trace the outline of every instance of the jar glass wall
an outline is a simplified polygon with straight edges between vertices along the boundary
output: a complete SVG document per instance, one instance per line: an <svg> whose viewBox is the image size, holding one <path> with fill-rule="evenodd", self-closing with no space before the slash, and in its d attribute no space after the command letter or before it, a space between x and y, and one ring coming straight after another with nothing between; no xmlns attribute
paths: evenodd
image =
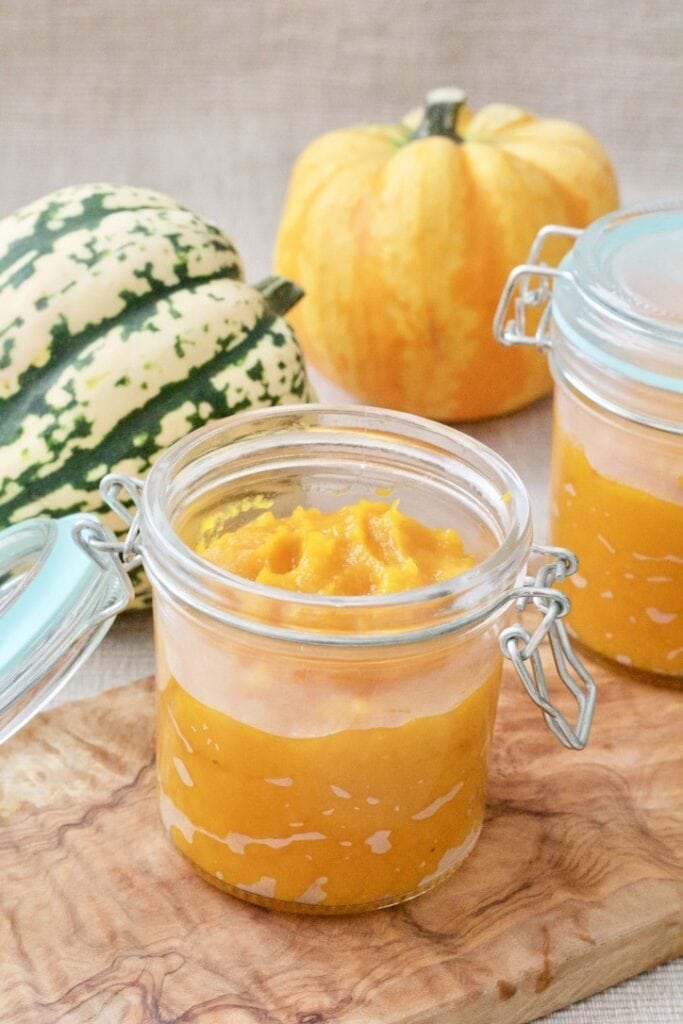
<svg viewBox="0 0 683 1024"><path fill-rule="evenodd" d="M683 436L627 419L595 404L556 373L552 456L551 541L579 552L580 568L567 584L572 602L571 630L593 650L627 667L670 677L671 681L683 677Z"/></svg>
<svg viewBox="0 0 683 1024"><path fill-rule="evenodd" d="M158 764L161 816L173 842L205 878L226 891L259 904L303 912L330 913L370 909L395 903L426 891L458 866L474 846L482 825L489 754L502 662L497 639L512 603L504 598L523 578L531 541L527 495L513 471L494 453L452 430L408 416L380 411L301 408L254 413L198 432L160 459L147 481L141 507L145 564L154 590L158 693ZM265 498L279 516L302 504L330 511L377 491L426 525L456 527L478 564L453 580L398 594L344 598L285 592L230 575L198 557L192 549L201 520L231 508L231 527L248 520Z"/></svg>

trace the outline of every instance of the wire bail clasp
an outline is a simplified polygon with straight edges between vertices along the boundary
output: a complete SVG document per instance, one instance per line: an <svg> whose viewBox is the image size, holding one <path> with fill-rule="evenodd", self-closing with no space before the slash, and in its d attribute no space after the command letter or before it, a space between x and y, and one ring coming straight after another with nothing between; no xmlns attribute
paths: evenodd
<svg viewBox="0 0 683 1024"><path fill-rule="evenodd" d="M142 563L142 552L140 542L140 518L139 509L144 482L138 478L130 477L121 474L109 473L101 480L99 488L102 497L106 503L129 528L124 542L117 542L114 548L126 572L130 573ZM121 501L122 494L127 494L133 503L134 512Z"/></svg>
<svg viewBox="0 0 683 1024"><path fill-rule="evenodd" d="M503 346L530 345L543 349L549 348L551 343L549 328L551 310L552 278L561 278L572 282L573 276L569 271L550 266L541 260L544 245L548 239L555 236L578 239L583 230L559 225L547 225L539 231L532 245L527 262L514 268L508 277L496 310L493 325L494 336ZM533 334L528 333L526 319L527 309L543 307L539 322ZM508 319L510 306L516 291L519 292L514 299L514 318Z"/></svg>
<svg viewBox="0 0 683 1024"><path fill-rule="evenodd" d="M76 543L105 572L114 570L119 583L116 601L104 609L89 623L90 627L116 615L128 605L135 595L129 574L141 564L139 505L143 482L138 479L116 474L108 474L100 482L100 492L105 502L123 521L128 527L126 538L122 542L106 527L90 515L76 522L72 529L72 535ZM134 505L134 511L126 507L121 500L122 492L126 492Z"/></svg>
<svg viewBox="0 0 683 1024"><path fill-rule="evenodd" d="M577 750L583 749L587 742L595 706L596 688L593 679L574 651L563 619L571 607L569 598L554 587L554 582L560 582L576 571L578 563L575 555L566 548L534 546L533 551L551 560L542 565L535 577L528 577L517 594L516 609L522 613L531 602L543 616L533 633L518 623L501 631L499 643L503 655L510 660L534 703L542 709L548 727L564 746ZM575 728L571 725L562 712L551 702L539 646L548 637L558 675L577 703L579 709Z"/></svg>

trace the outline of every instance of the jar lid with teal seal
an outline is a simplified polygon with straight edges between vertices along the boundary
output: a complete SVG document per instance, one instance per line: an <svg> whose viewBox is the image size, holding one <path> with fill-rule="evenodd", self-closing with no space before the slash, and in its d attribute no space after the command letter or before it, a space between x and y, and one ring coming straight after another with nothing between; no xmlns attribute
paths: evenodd
<svg viewBox="0 0 683 1024"><path fill-rule="evenodd" d="M494 331L498 340L505 345L526 344L549 350L552 371L597 404L614 413L649 426L678 433L683 432L683 198L633 206L604 216L582 231L564 226L548 225L539 232L526 263L515 268L508 278L495 316ZM575 243L557 267L542 261L547 244L559 237ZM534 313L540 316L532 331L529 326Z"/></svg>
<svg viewBox="0 0 683 1024"><path fill-rule="evenodd" d="M132 587L122 561L116 553L120 546L112 532L91 515L81 514L52 519L36 518L15 524L0 532L0 744L21 728L59 692L102 640L118 613L125 608L132 596Z"/></svg>

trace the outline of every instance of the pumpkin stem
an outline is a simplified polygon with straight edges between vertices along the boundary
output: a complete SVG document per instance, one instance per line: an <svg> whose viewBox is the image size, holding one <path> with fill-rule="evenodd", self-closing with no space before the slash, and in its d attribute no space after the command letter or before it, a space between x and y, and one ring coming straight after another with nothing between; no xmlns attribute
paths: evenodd
<svg viewBox="0 0 683 1024"><path fill-rule="evenodd" d="M254 286L263 296L271 312L278 316L283 315L303 297L304 291L299 285L292 281L277 275L270 275Z"/></svg>
<svg viewBox="0 0 683 1024"><path fill-rule="evenodd" d="M433 89L427 94L424 114L422 120L411 136L411 140L419 139L433 136L443 136L461 144L464 140L456 130L456 125L459 112L466 100L466 95L462 89L454 87Z"/></svg>

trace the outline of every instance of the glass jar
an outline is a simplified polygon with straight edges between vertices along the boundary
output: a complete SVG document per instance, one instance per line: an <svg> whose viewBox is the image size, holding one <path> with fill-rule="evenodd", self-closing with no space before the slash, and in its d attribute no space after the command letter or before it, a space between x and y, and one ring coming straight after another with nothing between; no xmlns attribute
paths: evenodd
<svg viewBox="0 0 683 1024"><path fill-rule="evenodd" d="M361 409L320 409L257 412L196 433L161 458L148 478L141 505L141 539L154 596L158 687L158 765L162 819L174 843L213 884L234 895L279 908L333 912L378 908L424 892L459 865L477 841L483 819L488 758L502 664L499 635L510 613L510 594L523 585L531 542L528 498L518 478L496 455L455 432L411 417ZM288 515L297 504L329 511L368 496L369 489L400 503L402 511L430 526L455 525L478 565L452 581L391 595L341 598L292 593L229 575L193 553L199 522L222 509L245 509L230 521L231 529L253 515L254 497L264 498L276 516Z"/></svg>
<svg viewBox="0 0 683 1024"><path fill-rule="evenodd" d="M549 226L539 234L528 262L511 273L499 306L494 331L505 344L535 344L547 349L556 385L553 426L551 538L554 544L569 545L579 556L580 570L572 579L572 631L590 649L626 667L680 686L683 678L683 201L644 205L605 216L582 232ZM557 269L538 262L545 242L556 234L573 236L576 243ZM527 333L526 310L545 305L545 313L534 336ZM507 306L519 288L515 321L506 324Z"/></svg>
<svg viewBox="0 0 683 1024"><path fill-rule="evenodd" d="M526 576L532 538L528 497L515 472L488 448L454 430L405 414L355 407L298 406L255 411L203 428L177 443L156 462L143 486L121 476L104 479L102 495L131 525L124 545L89 517L77 524L77 541L103 565L110 559L118 607L121 579L142 558L153 589L157 669L157 761L161 818L171 840L204 878L225 892L271 908L326 914L368 910L400 902L426 891L458 867L477 842L484 815L486 781L503 654L511 659L554 734L568 747L584 747L594 707L595 686L570 649L563 620L570 602L551 584L576 568L570 553L541 549L544 560L535 577ZM455 526L477 565L451 580L396 594L352 597L305 594L264 586L223 571L194 552L200 522L229 513L231 530L268 505L276 516L288 515L297 504L329 511L377 494L400 503L401 511L429 526ZM575 729L550 700L538 646L549 634L560 675L579 706ZM538 615L532 631L509 619L527 604ZM134 515L121 498L125 489L139 507ZM107 616L101 609L87 622L90 631Z"/></svg>

